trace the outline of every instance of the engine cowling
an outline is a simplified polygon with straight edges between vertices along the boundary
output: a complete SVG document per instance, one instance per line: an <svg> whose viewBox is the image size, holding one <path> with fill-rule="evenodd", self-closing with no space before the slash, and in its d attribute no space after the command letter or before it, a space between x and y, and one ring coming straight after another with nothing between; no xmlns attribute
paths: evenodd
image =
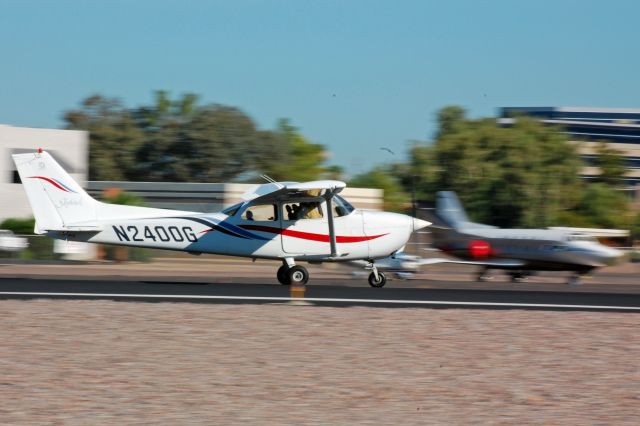
<svg viewBox="0 0 640 426"><path fill-rule="evenodd" d="M486 241L482 240L471 240L468 245L468 250L469 254L472 259L485 259L489 257L491 253L491 248L490 244Z"/></svg>

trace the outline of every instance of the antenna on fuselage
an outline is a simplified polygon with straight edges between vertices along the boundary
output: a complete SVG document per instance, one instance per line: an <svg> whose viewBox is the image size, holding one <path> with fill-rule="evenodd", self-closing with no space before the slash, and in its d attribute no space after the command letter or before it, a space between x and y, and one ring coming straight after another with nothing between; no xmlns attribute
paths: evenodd
<svg viewBox="0 0 640 426"><path fill-rule="evenodd" d="M267 175L265 174L261 174L260 177L270 183L277 183L277 181L276 181Z"/></svg>

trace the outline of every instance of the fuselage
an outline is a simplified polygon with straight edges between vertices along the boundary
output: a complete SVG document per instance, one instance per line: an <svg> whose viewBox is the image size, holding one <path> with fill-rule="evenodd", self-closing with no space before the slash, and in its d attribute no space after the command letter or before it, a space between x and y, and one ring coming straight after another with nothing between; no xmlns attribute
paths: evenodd
<svg viewBox="0 0 640 426"><path fill-rule="evenodd" d="M327 206L325 202L305 205L314 207L298 217L292 217L291 208L295 203L278 203L257 205L251 202L240 203L217 213L204 214L154 209L153 217L145 216L142 209L142 217L106 220L99 223L100 229L94 233L82 232L50 232L50 236L80 241L141 247L257 258L278 259L286 258L311 261L344 261L358 259L374 259L389 256L405 245L414 229L419 221L408 216L394 213L356 210L340 197L333 214L337 253L334 257L331 253Z"/></svg>
<svg viewBox="0 0 640 426"><path fill-rule="evenodd" d="M552 230L538 229L504 229L479 227L454 230L440 231L434 243L436 247L450 254L465 260L479 260L512 259L522 260L525 266L519 269L546 270L564 270L587 271L595 268L613 264L623 256L621 251L603 245L591 237ZM513 269L507 266L503 269Z"/></svg>

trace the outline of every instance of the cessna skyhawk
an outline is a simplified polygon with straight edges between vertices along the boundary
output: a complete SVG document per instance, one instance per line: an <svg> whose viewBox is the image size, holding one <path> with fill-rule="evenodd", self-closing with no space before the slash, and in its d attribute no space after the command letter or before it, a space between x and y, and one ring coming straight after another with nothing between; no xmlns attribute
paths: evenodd
<svg viewBox="0 0 640 426"><path fill-rule="evenodd" d="M261 185L244 196L245 201L217 213L204 213L107 204L93 199L61 167L48 153L40 149L35 153L12 155L36 219L35 232L59 239L87 242L183 251L196 254L205 253L280 260L282 265L277 272L278 281L284 285L295 284L304 285L309 277L307 269L295 262L302 261L313 263L367 260L370 286L383 287L387 277L376 268L375 260L392 255L406 244L412 232L428 226L429 222L394 213L357 210L337 194L346 187L344 182L332 180L305 182L272 182Z"/></svg>

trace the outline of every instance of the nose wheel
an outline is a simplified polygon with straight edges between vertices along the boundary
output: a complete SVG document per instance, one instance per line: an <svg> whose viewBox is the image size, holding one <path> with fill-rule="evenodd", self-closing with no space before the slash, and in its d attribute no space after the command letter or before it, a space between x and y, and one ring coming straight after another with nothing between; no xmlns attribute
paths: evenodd
<svg viewBox="0 0 640 426"><path fill-rule="evenodd" d="M384 273L378 271L377 274L377 278L375 273L373 272L369 275L368 280L370 286L375 288L379 288L383 287L386 283L386 277Z"/></svg>
<svg viewBox="0 0 640 426"><path fill-rule="evenodd" d="M371 262L364 268L372 271L368 278L369 285L372 287L377 288L383 287L386 283L386 278L385 274L379 271L373 261L369 261Z"/></svg>

